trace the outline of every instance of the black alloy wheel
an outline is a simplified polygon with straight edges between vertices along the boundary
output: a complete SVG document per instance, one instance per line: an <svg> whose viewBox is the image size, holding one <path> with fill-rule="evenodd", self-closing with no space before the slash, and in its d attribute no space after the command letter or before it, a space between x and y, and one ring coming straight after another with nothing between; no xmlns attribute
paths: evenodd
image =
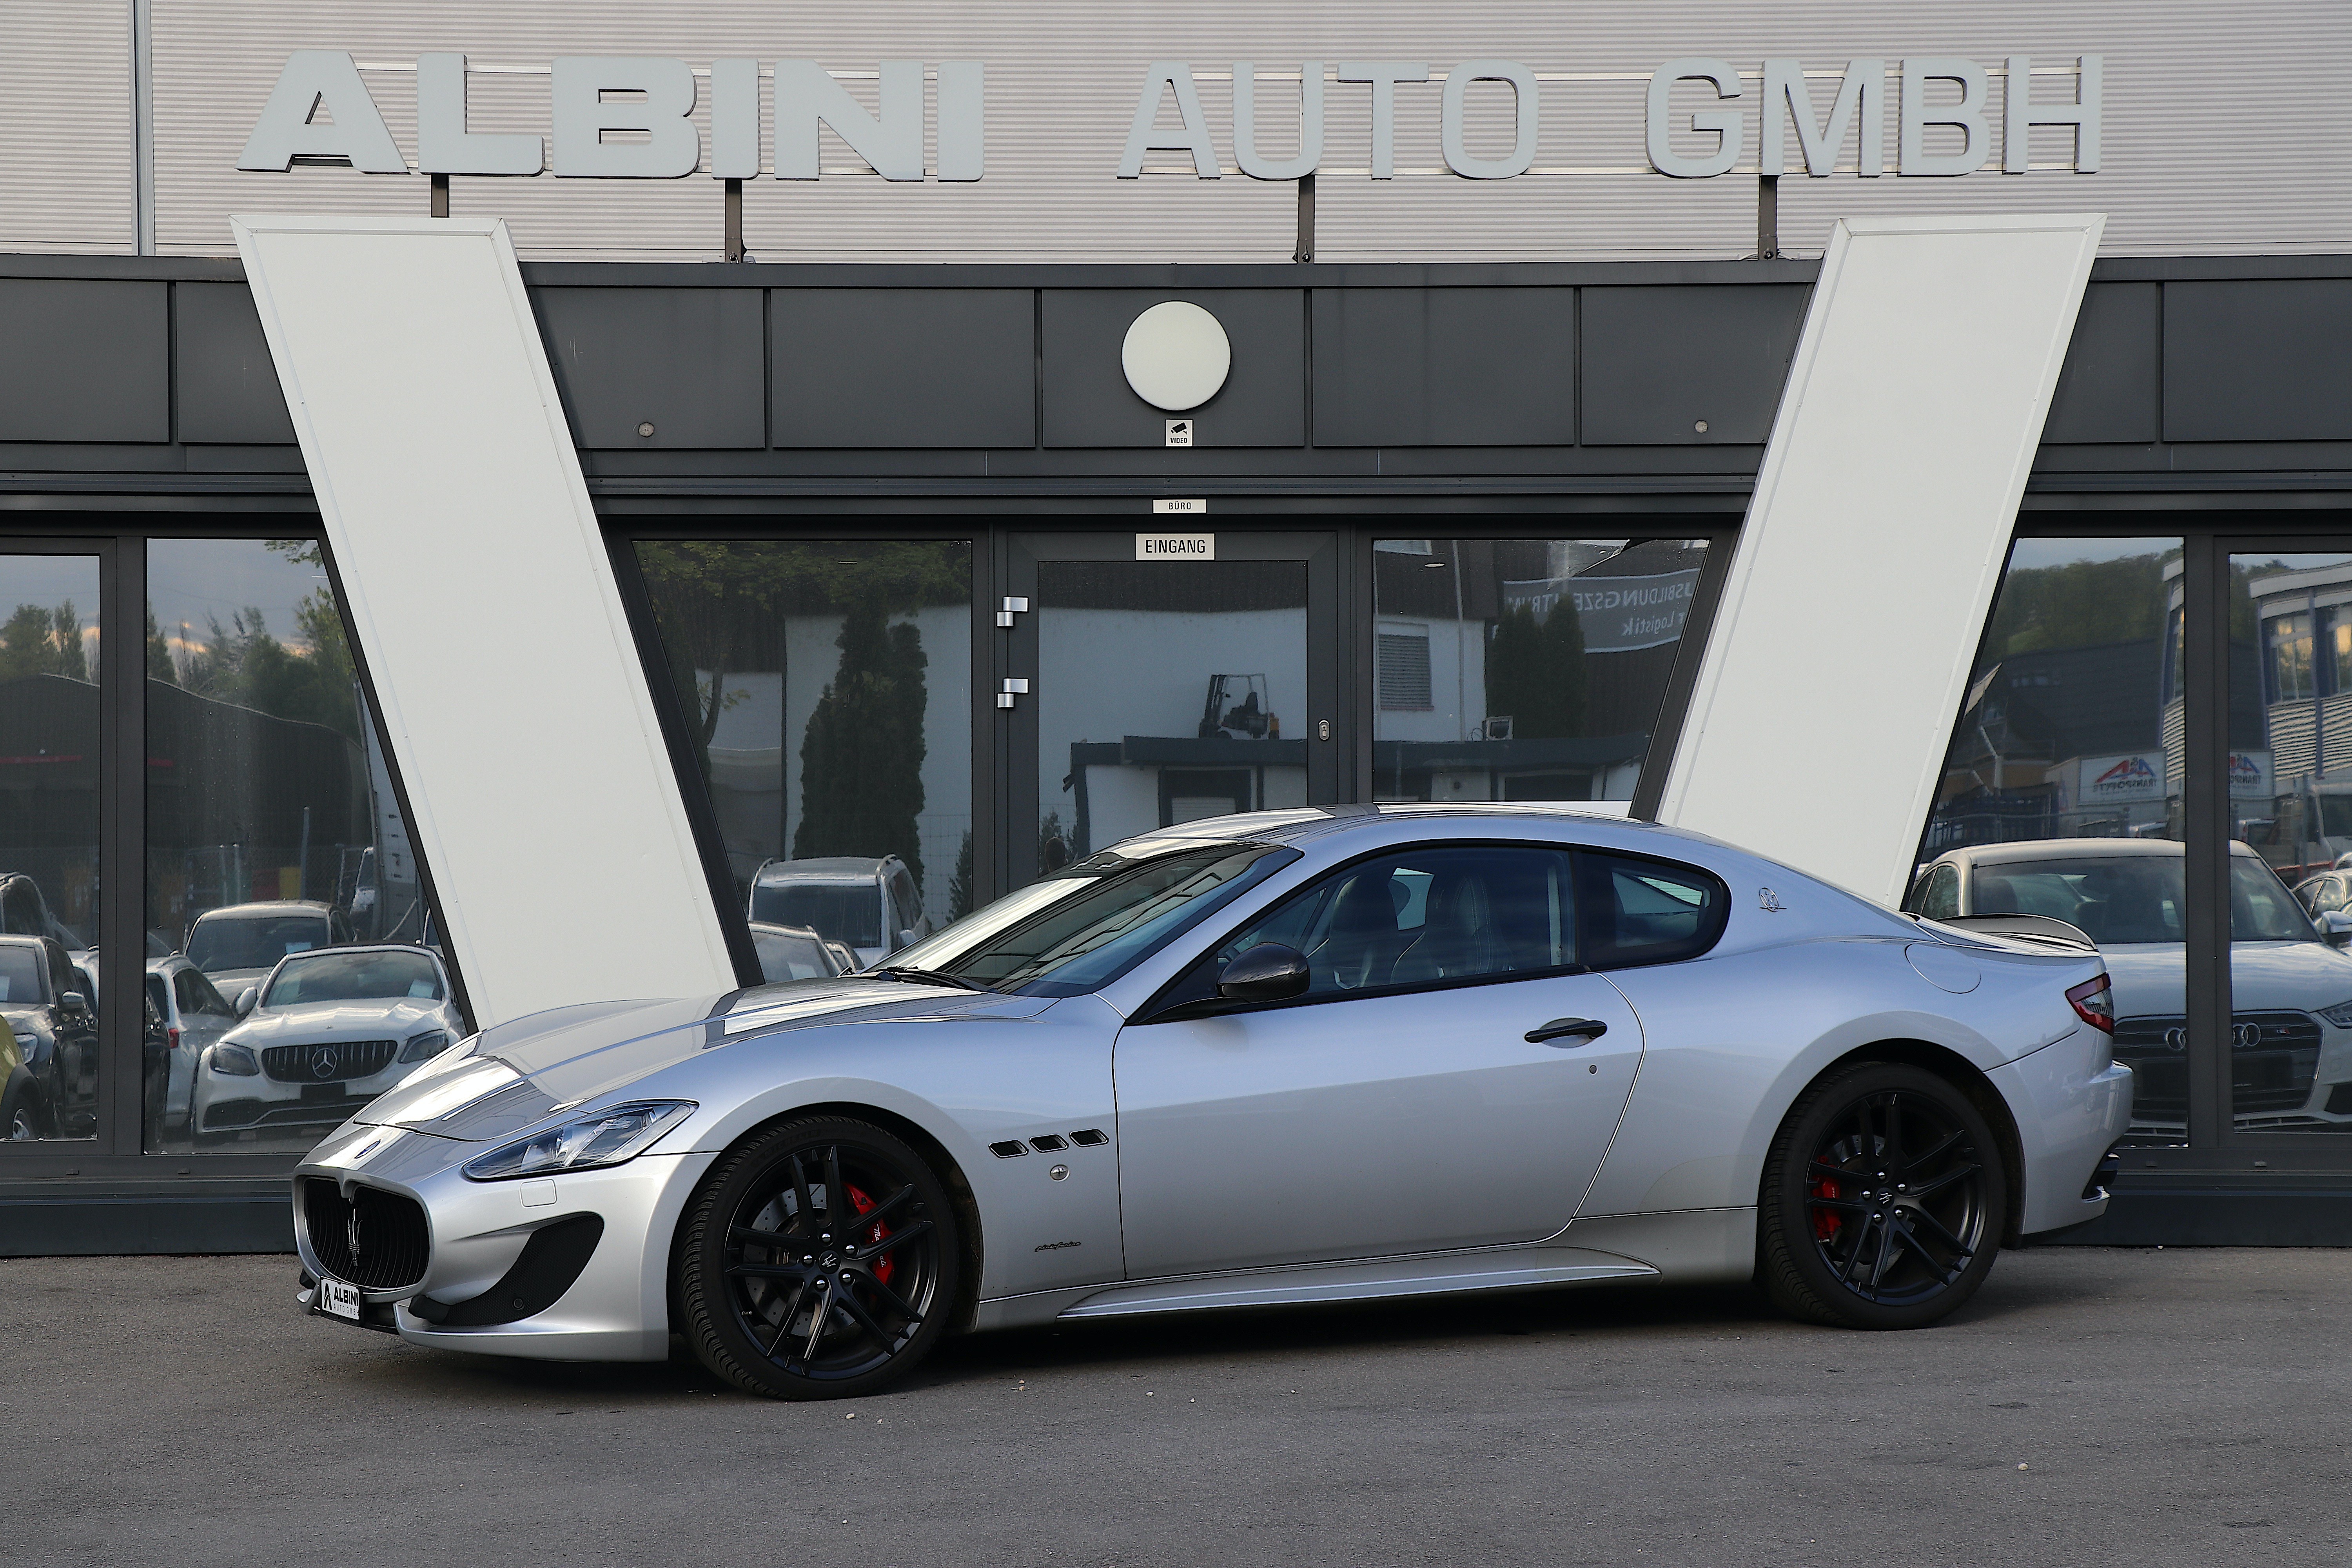
<svg viewBox="0 0 2352 1568"><path fill-rule="evenodd" d="M786 1123L756 1134L719 1161L688 1208L675 1258L681 1331L706 1367L751 1393L785 1399L837 1398L866 1394L909 1372L943 1335L956 1300L961 1249L956 1216L940 1179L913 1149L879 1127L829 1116Z"/></svg>
<svg viewBox="0 0 2352 1568"><path fill-rule="evenodd" d="M1799 1097L1768 1155L1761 1196L1758 1280L1780 1309L1800 1319L1853 1328L1899 1329L1932 1324L1968 1300L1989 1273L1999 1247L2008 1202L2000 1152L1980 1110L1952 1083L1920 1068L1866 1062L1828 1077Z"/></svg>

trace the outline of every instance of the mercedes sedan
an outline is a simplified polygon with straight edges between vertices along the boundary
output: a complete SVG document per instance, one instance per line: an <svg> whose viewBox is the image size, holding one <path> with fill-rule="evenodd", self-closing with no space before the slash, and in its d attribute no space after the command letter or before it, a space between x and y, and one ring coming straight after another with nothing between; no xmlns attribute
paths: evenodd
<svg viewBox="0 0 2352 1568"><path fill-rule="evenodd" d="M2000 1247L2099 1216L2107 1160L2130 1115L2131 1072L2113 1063L2105 969L2081 934L2053 921L1922 922L1703 837L1558 806L1307 808L1199 821L1125 842L1007 896L865 973L682 1000L589 1002L490 1028L422 1067L320 1142L293 1178L305 1310L446 1349L558 1359L660 1360L675 1331L719 1377L771 1397L853 1395L903 1374L949 1331L1056 1321L1649 1280L1759 1281L1784 1310L1820 1322L1889 1330L1936 1322L1979 1288Z"/></svg>

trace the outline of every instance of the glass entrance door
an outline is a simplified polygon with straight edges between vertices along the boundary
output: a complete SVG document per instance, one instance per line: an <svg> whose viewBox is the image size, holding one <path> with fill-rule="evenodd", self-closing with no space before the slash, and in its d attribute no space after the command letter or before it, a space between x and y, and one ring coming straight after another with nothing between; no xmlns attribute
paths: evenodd
<svg viewBox="0 0 2352 1568"><path fill-rule="evenodd" d="M1008 886L1017 886L1142 831L1216 816L1339 800L1348 744L1336 666L1342 644L1335 616L1336 544L1330 535L1202 532L1033 534L1011 541L1007 595L997 616L1007 640L996 706L1010 726Z"/></svg>

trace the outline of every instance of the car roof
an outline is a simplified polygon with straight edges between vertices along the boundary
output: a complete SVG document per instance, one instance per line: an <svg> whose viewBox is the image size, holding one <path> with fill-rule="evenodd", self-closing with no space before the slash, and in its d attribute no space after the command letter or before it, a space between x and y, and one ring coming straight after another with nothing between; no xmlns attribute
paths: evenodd
<svg viewBox="0 0 2352 1568"><path fill-rule="evenodd" d="M2179 841L2103 837L2078 837L2017 841L2005 844L1971 847L1945 852L1937 860L1957 864L1992 865L2055 858L2181 858L2186 847ZM2253 849L2241 841L2231 841L2231 855L2256 858Z"/></svg>
<svg viewBox="0 0 2352 1568"><path fill-rule="evenodd" d="M205 911L198 917L198 922L217 919L250 919L287 913L310 913L324 916L330 913L330 905L320 900L259 900L230 906L223 906Z"/></svg>
<svg viewBox="0 0 2352 1568"><path fill-rule="evenodd" d="M891 858L826 857L768 862L760 868L756 880L872 878L877 875Z"/></svg>

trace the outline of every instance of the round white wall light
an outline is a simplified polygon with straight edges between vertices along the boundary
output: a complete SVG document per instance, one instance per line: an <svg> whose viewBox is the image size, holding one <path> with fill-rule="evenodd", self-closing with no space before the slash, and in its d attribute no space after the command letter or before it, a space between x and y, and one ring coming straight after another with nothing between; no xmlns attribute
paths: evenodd
<svg viewBox="0 0 2352 1568"><path fill-rule="evenodd" d="M1232 358L1230 342L1219 321L1209 311L1190 302L1171 300L1150 307L1132 321L1123 342L1122 361L1127 380L1137 395L1154 406L1175 413L1194 408L1214 396L1228 377Z"/></svg>

